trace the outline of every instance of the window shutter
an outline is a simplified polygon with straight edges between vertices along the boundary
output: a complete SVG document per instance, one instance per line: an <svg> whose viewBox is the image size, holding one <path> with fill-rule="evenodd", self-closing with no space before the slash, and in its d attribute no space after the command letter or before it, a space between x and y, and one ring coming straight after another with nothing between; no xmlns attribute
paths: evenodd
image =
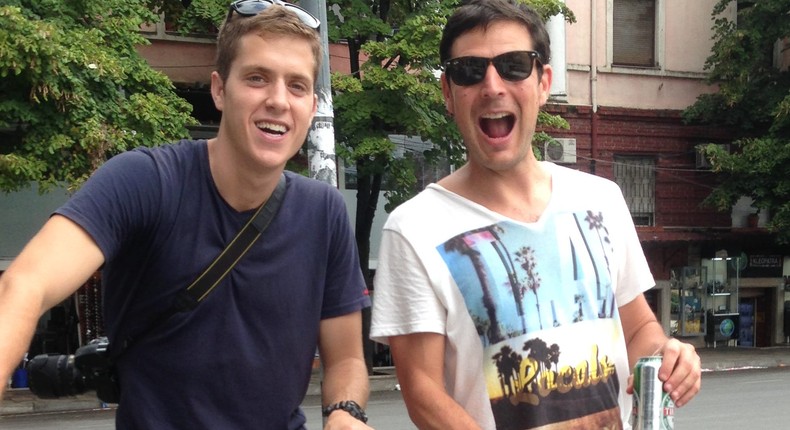
<svg viewBox="0 0 790 430"><path fill-rule="evenodd" d="M655 34L656 0L614 0L613 5L613 65L655 67Z"/></svg>
<svg viewBox="0 0 790 430"><path fill-rule="evenodd" d="M654 226L655 202L655 160L651 158L623 157L615 157L614 170L615 181L620 187L635 224L641 226Z"/></svg>

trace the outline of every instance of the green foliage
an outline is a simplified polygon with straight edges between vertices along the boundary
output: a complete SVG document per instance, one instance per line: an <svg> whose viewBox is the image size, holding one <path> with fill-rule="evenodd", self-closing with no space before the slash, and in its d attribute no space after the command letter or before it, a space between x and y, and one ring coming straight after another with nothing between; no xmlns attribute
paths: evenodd
<svg viewBox="0 0 790 430"><path fill-rule="evenodd" d="M167 77L151 69L134 48L147 43L138 30L143 23L156 21L158 17L149 7L152 2L120 0L91 1L83 0L17 0L0 7L0 90L0 135L0 190L9 191L25 188L31 182L38 182L42 190L64 183L72 188L78 186L108 157L136 146L154 146L187 135L186 126L193 123L190 105L175 95L173 86Z"/></svg>
<svg viewBox="0 0 790 430"><path fill-rule="evenodd" d="M790 36L790 0L762 0L758 2L745 2L733 0L720 0L714 10L715 41L712 53L706 63L710 83L718 85L719 93L702 96L683 113L687 122L694 122L730 126L735 134L732 154L714 145L706 145L703 150L711 159L713 170L719 174L720 183L705 202L723 210L728 210L742 196L751 197L757 209L766 210L772 215L768 228L777 233L780 242L790 242L790 143L790 74L786 66L780 69L775 62L775 43ZM730 8L737 8L737 20L729 20L725 13Z"/></svg>
<svg viewBox="0 0 790 430"><path fill-rule="evenodd" d="M383 6L375 2L359 0L345 0L339 1L327 0L328 12L327 11L328 24L327 29L329 40L334 41L345 39L352 43L357 42L364 43L369 37L390 34L392 29L386 21L380 15ZM388 13L388 10L381 13Z"/></svg>
<svg viewBox="0 0 790 430"><path fill-rule="evenodd" d="M564 2L553 0L518 0L522 3L530 5L532 8L546 20L557 15L562 15L567 23L575 23L576 19L571 9L566 6Z"/></svg>
<svg viewBox="0 0 790 430"><path fill-rule="evenodd" d="M228 7L232 0L193 0L189 3L189 7L184 7L181 1L177 0L145 0L148 4L149 9L158 11L164 13L168 23L182 35L199 34L197 35L216 34L218 29L228 12Z"/></svg>

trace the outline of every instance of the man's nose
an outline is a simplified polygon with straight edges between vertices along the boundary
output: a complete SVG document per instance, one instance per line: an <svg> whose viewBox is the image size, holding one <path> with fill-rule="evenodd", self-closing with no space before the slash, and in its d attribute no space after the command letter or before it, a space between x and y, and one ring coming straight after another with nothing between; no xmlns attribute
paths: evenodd
<svg viewBox="0 0 790 430"><path fill-rule="evenodd" d="M282 80L277 80L270 85L266 97L265 104L268 109L279 111L287 109L288 102L287 99L287 94L288 90L286 85Z"/></svg>
<svg viewBox="0 0 790 430"><path fill-rule="evenodd" d="M504 93L504 84L503 80L496 69L493 63L489 62L486 69L485 75L482 81L484 93L484 95L495 96Z"/></svg>

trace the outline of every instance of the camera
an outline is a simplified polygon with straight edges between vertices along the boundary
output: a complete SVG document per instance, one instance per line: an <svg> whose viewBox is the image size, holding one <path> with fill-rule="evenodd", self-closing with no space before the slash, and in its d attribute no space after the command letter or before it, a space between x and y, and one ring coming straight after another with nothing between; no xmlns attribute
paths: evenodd
<svg viewBox="0 0 790 430"><path fill-rule="evenodd" d="M106 336L92 340L87 344L77 349L73 355L51 354L45 354L37 355L27 363L28 381L31 392L39 397L48 399L81 394L90 390L95 390L99 399L106 403L119 403L120 390L114 366L108 351L109 343Z"/></svg>

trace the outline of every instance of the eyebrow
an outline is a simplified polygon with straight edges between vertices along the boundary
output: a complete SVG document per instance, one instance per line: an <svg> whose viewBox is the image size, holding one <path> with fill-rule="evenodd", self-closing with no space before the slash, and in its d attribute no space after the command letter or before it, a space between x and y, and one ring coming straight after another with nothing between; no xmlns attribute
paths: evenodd
<svg viewBox="0 0 790 430"><path fill-rule="evenodd" d="M272 74L277 74L274 69L261 65L240 65L239 70L242 75L253 73ZM286 79L291 79L302 80L309 83L314 84L314 79L312 73L304 74L290 71L285 74Z"/></svg>

